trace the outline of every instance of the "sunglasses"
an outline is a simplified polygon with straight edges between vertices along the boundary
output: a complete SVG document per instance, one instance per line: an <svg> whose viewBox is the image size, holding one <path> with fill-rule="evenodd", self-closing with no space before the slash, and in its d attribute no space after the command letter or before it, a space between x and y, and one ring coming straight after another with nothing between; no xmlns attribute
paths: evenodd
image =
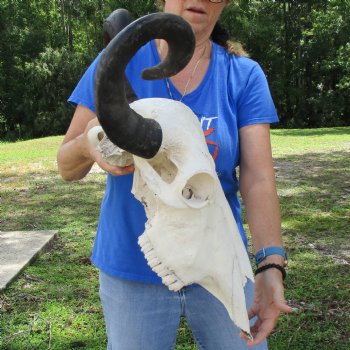
<svg viewBox="0 0 350 350"><path fill-rule="evenodd" d="M221 3L224 1L222 0L208 0L212 3Z"/></svg>

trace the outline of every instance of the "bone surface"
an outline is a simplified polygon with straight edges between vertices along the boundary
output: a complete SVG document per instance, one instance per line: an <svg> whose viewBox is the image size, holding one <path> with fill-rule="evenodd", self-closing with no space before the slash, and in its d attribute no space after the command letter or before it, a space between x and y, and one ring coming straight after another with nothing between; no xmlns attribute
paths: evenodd
<svg viewBox="0 0 350 350"><path fill-rule="evenodd" d="M232 213L215 170L215 164L208 150L202 128L195 114L186 106L180 102L164 99L154 98L138 100L129 106L145 118L155 119L162 127L163 139L161 147L157 154L150 160L131 155L120 150L110 151L108 141L104 139L96 146L108 162L111 153L124 160L130 156L135 168L132 192L144 206L148 220L138 242L151 269L160 276L164 284L172 291L177 291L187 285L197 283L206 289L224 304L232 320L240 328L250 336L250 329L245 300L244 287L248 278L253 281L253 275L247 252L242 240ZM94 139L90 142L96 142L97 131Z"/></svg>
<svg viewBox="0 0 350 350"><path fill-rule="evenodd" d="M120 167L124 167L133 164L134 160L133 159L133 155L123 150L117 146L112 143L105 134L101 126L95 126L89 130L88 135L89 141L101 154L103 159L107 161L111 165L119 166Z"/></svg>

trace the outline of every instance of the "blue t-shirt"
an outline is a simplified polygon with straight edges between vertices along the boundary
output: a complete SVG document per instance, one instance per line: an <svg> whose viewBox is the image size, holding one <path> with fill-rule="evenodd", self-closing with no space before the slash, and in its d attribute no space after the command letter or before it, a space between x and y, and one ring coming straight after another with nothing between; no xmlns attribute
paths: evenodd
<svg viewBox="0 0 350 350"><path fill-rule="evenodd" d="M258 123L271 123L279 121L276 112L265 76L259 65L249 58L231 55L222 47L212 43L212 51L210 64L203 80L198 88L184 97L181 101L191 108L200 121L205 134L209 150L214 157L218 176L235 218L244 243L248 245L242 223L240 204L237 193L239 186L235 170L239 163L239 128ZM108 174L106 191L102 202L99 222L92 255L92 261L102 271L116 277L152 283L161 283L161 279L149 268L136 240L144 231L144 226L147 219L142 205L131 193L133 174L115 177ZM126 74L139 99L155 97L171 98L165 80L146 81L141 78L140 74L143 69L156 65L161 62L153 40L140 49L127 65ZM84 74L68 101L74 105L81 104L94 111L94 76L100 54ZM182 95L170 82L171 93L174 99L180 100Z"/></svg>

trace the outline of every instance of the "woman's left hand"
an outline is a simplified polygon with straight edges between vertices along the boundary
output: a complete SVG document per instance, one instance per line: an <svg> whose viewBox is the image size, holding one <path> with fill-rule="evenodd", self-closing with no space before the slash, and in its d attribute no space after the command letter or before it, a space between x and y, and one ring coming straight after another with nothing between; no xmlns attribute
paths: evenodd
<svg viewBox="0 0 350 350"><path fill-rule="evenodd" d="M281 312L288 313L294 311L291 307L287 305L284 296L284 290L282 276L281 272L277 269L271 268L260 273L256 276L255 283L255 294L253 306L251 308L248 312L249 320L256 316L257 320L251 329L251 333L254 339L255 340L248 340L246 345L251 346L259 344L270 334L274 327ZM243 334L240 335L244 338Z"/></svg>

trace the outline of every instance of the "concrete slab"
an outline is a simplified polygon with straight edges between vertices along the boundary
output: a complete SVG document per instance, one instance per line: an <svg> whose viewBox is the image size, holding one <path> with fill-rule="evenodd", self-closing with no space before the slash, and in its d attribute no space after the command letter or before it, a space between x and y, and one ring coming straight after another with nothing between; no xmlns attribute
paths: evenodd
<svg viewBox="0 0 350 350"><path fill-rule="evenodd" d="M8 231L10 232L0 231L0 291L6 288L12 280L16 278L25 267L57 236L57 231Z"/></svg>

